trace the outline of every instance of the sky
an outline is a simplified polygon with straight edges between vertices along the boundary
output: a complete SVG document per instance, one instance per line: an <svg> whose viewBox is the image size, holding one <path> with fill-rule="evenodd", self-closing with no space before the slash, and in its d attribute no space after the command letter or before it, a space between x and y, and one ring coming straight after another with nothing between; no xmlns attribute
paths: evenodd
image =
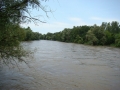
<svg viewBox="0 0 120 90"><path fill-rule="evenodd" d="M120 0L49 0L46 2L45 2L41 0L41 4L46 7L46 10L51 10L51 12L48 12L46 16L46 13L39 9L35 10L31 9L30 10L32 16L35 17L39 18L41 21L45 21L46 23L37 22L37 26L35 23L31 22L31 23L22 24L21 23L22 27L27 27L29 26L32 30L34 32L38 32L44 34L48 33L48 32L52 33L59 32L63 30L65 29L63 28L72 28L74 26L91 25L98 24L96 25L101 25L103 21L104 22L108 22L117 21L120 23Z"/></svg>

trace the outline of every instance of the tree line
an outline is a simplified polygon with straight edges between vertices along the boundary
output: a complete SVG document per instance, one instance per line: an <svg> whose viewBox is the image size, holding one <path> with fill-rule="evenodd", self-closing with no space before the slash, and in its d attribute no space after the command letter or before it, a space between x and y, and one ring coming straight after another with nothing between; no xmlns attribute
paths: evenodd
<svg viewBox="0 0 120 90"><path fill-rule="evenodd" d="M52 40L66 42L70 42L82 44L95 45L110 45L118 47L120 47L120 26L118 22L116 21L114 21L110 23L104 22L99 26L95 24L92 26L86 26L88 25L80 26L74 26L71 30L70 28L66 28L63 30L59 32L53 33L49 33L42 35L41 39L48 40Z"/></svg>
<svg viewBox="0 0 120 90"><path fill-rule="evenodd" d="M36 40L40 40L40 39L42 35L41 33L37 32L33 32L30 27L24 28L20 27L22 32L22 37L23 35L22 40L23 41L27 41Z"/></svg>

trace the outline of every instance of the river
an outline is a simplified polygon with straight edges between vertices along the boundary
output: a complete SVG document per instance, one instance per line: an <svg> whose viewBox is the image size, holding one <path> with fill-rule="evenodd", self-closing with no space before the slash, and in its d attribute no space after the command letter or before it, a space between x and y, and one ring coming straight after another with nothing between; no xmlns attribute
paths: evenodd
<svg viewBox="0 0 120 90"><path fill-rule="evenodd" d="M31 50L35 50L35 52L33 56L26 60L30 63L27 65L23 62L19 62L18 68L16 65L11 65L10 67L6 66L2 66L0 69L0 90L120 90L120 49L118 48L109 47L103 46L92 46L77 44L71 43L67 43L55 41L39 40L41 41L37 41L25 42L23 44L26 48Z"/></svg>

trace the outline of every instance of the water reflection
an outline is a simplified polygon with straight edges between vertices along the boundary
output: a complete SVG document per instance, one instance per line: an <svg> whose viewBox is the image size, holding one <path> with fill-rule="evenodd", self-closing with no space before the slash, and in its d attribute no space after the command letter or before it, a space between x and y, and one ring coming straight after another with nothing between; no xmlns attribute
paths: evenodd
<svg viewBox="0 0 120 90"><path fill-rule="evenodd" d="M30 58L29 63L30 67L29 68L23 63L19 63L20 71L17 68L11 69L6 68L8 67L2 67L0 70L0 90L119 90L120 88L120 49L116 48L107 47L95 46L88 46L77 44L52 41L46 41L42 40L40 41L26 42L23 44L27 46L27 48L34 50L36 47L37 51L34 54L34 58Z"/></svg>

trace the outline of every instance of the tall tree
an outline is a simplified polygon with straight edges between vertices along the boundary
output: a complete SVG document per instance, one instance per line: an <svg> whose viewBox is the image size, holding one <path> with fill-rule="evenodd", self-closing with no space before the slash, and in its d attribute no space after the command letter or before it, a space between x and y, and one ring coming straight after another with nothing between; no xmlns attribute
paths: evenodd
<svg viewBox="0 0 120 90"><path fill-rule="evenodd" d="M98 40L92 30L89 30L86 35L86 39L87 43L91 45L95 45L98 44Z"/></svg>
<svg viewBox="0 0 120 90"><path fill-rule="evenodd" d="M32 22L36 23L36 21L45 22L43 21L42 21L37 18L35 18L31 16L29 8L35 9L39 9L43 10L46 14L47 16L47 12L50 12L48 11L47 11L45 7L40 3L44 1L46 2L48 0L0 0L0 59L7 59L16 58L20 60L22 60L21 57L24 56L25 56L25 52L21 46L20 47L20 42L24 36L22 37L20 37L20 33L25 33L21 29L19 25L21 23L29 22L34 21Z"/></svg>
<svg viewBox="0 0 120 90"><path fill-rule="evenodd" d="M119 27L119 23L115 21L114 20L111 24L111 32L114 33L119 33L120 31Z"/></svg>

